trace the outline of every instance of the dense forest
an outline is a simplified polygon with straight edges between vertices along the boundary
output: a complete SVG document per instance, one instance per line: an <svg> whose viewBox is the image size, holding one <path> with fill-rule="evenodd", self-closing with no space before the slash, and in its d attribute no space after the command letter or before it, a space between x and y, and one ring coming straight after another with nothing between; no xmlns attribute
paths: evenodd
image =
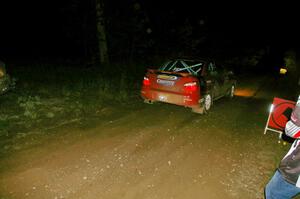
<svg viewBox="0 0 300 199"><path fill-rule="evenodd" d="M297 31L295 26L296 16L288 4L289 10L284 10L284 5L272 5L272 9L268 6L258 6L253 4L245 6L236 4L220 3L216 4L199 1L199 5L191 2L155 1L146 0L142 1L134 0L121 1L113 0L69 0L61 2L56 1L40 2L32 1L20 2L17 7L13 2L4 5L2 14L3 26L0 50L1 60L39 59L54 60L70 60L93 65L98 63L103 52L107 53L106 61L112 62L132 62L157 60L175 56L211 57L237 65L249 65L253 66L278 65L282 64L284 53L288 50L294 50L298 43Z"/></svg>

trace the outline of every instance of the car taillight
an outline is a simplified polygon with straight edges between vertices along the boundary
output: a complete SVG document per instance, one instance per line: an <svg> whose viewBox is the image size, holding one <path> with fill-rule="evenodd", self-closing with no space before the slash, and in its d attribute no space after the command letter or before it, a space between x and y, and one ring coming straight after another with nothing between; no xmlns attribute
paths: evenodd
<svg viewBox="0 0 300 199"><path fill-rule="evenodd" d="M184 91L187 92L193 92L198 90L198 86L197 82L191 82L189 83L185 83L184 86Z"/></svg>
<svg viewBox="0 0 300 199"><path fill-rule="evenodd" d="M145 86L149 86L150 84L150 79L148 77L144 77L143 82L144 87Z"/></svg>

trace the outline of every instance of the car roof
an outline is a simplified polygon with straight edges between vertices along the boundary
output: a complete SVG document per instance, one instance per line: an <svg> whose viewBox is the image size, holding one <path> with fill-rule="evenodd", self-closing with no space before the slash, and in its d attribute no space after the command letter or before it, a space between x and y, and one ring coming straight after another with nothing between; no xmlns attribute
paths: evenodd
<svg viewBox="0 0 300 199"><path fill-rule="evenodd" d="M168 60L171 61L187 61L202 62L208 62L213 61L208 58L172 58Z"/></svg>

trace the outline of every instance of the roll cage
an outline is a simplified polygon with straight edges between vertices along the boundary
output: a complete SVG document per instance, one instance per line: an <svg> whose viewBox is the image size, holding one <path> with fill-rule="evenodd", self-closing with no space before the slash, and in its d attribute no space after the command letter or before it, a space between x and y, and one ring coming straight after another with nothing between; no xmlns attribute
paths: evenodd
<svg viewBox="0 0 300 199"><path fill-rule="evenodd" d="M206 64L207 64L207 67L208 71L215 71L216 69L215 63L211 61L197 60L190 60L176 59L178 60L174 60L166 62L164 65L159 68L159 70L163 71L174 72L186 72L196 76L200 74Z"/></svg>

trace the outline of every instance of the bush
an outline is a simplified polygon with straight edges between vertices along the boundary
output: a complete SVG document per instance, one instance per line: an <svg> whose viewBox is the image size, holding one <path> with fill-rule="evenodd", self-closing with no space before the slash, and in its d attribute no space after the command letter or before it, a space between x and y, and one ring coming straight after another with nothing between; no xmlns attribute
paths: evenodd
<svg viewBox="0 0 300 199"><path fill-rule="evenodd" d="M18 98L17 102L20 107L24 109L24 113L23 115L28 118L32 119L36 119L38 115L38 106L42 104L40 99L41 98L37 96L31 97L33 96L28 96L24 97L22 96Z"/></svg>

